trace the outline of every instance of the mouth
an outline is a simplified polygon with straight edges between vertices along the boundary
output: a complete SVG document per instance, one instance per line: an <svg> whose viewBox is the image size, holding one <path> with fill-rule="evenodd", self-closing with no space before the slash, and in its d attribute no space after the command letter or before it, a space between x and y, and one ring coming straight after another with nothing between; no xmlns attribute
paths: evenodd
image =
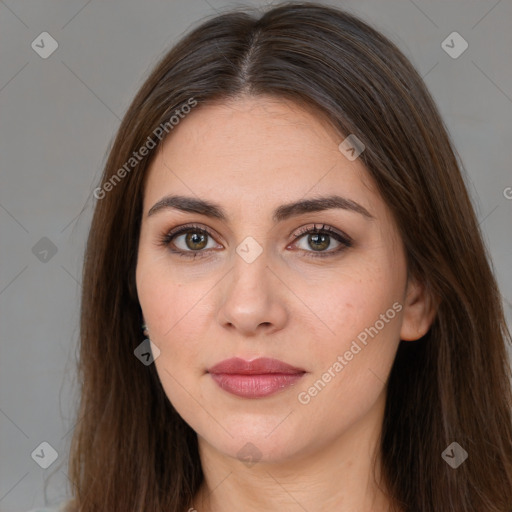
<svg viewBox="0 0 512 512"><path fill-rule="evenodd" d="M260 398L270 396L295 384L307 372L303 369L295 367L276 359L266 358L260 358L250 361L239 358L232 358L223 361L208 369L208 373L220 388L234 395L245 398Z"/></svg>

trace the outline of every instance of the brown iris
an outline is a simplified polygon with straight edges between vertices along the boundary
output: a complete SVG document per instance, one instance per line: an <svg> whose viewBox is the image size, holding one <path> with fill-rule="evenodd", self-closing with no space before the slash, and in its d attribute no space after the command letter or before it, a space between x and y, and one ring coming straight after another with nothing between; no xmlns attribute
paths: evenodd
<svg viewBox="0 0 512 512"><path fill-rule="evenodd" d="M198 250L203 249L207 244L207 234L200 233L196 232L190 232L186 234L185 242L189 249ZM193 244L196 247L192 247Z"/></svg>

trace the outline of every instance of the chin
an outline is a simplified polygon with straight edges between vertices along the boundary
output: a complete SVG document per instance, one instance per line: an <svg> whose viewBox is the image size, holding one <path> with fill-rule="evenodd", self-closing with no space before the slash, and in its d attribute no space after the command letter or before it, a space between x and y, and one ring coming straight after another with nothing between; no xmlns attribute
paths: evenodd
<svg viewBox="0 0 512 512"><path fill-rule="evenodd" d="M314 440L307 440L304 436L304 427L291 422L293 414L286 418L287 412L277 420L272 416L271 418L257 417L245 414L231 419L225 416L221 427L212 428L212 423L193 427L203 441L215 450L226 456L240 460L248 466L253 465L257 462L264 463L275 463L284 462L298 456L301 452L305 452Z"/></svg>

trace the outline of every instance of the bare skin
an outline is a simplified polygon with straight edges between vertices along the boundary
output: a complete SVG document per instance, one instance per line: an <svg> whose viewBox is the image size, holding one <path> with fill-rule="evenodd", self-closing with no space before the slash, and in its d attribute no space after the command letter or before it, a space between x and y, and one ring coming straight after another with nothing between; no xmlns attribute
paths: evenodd
<svg viewBox="0 0 512 512"><path fill-rule="evenodd" d="M436 312L421 284L408 279L404 249L394 221L360 159L350 161L337 149L343 138L328 123L292 103L260 95L197 108L177 125L152 163L147 178L136 275L138 295L151 340L162 351L154 363L167 396L184 420L197 432L205 481L191 505L197 512L246 511L298 511L383 512L390 508L383 484L379 486L380 462L378 447L386 395L386 384L400 339L414 341L426 333ZM297 383L263 398L243 398L218 387L207 370L214 364L234 356L249 360L261 357L275 358L306 371ZM370 213L341 208L302 213L276 222L271 215L282 204L335 194L353 201ZM218 204L226 212L227 220L165 207L148 216L149 209L170 194L203 199ZM353 240L348 247L331 233L325 236L298 234L301 228L329 227ZM194 228L173 238L167 246L159 242L172 228L192 224L211 232L204 237ZM171 250L201 254L194 258L174 254Z"/></svg>

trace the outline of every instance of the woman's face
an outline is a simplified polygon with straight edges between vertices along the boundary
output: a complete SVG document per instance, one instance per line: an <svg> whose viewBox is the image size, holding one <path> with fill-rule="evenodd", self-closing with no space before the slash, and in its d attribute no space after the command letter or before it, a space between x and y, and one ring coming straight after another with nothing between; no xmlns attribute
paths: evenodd
<svg viewBox="0 0 512 512"><path fill-rule="evenodd" d="M294 104L266 97L255 97L196 108L175 127L151 165L146 182L136 276L138 295L151 340L161 351L155 362L164 390L177 411L198 434L201 442L224 455L267 461L289 460L325 449L340 439L357 439L357 433L382 421L386 382L400 339L416 339L426 332L429 322L422 319L420 288L407 282L404 249L391 216L359 158L352 160L338 148L343 138L328 124ZM310 204L306 201L338 196L338 202ZM239 357L238 366L228 361L224 367L213 369L219 362ZM163 200L171 196L187 197L189 201ZM265 361L252 362L260 358L271 358L281 363ZM185 233L166 236L187 226Z"/></svg>

